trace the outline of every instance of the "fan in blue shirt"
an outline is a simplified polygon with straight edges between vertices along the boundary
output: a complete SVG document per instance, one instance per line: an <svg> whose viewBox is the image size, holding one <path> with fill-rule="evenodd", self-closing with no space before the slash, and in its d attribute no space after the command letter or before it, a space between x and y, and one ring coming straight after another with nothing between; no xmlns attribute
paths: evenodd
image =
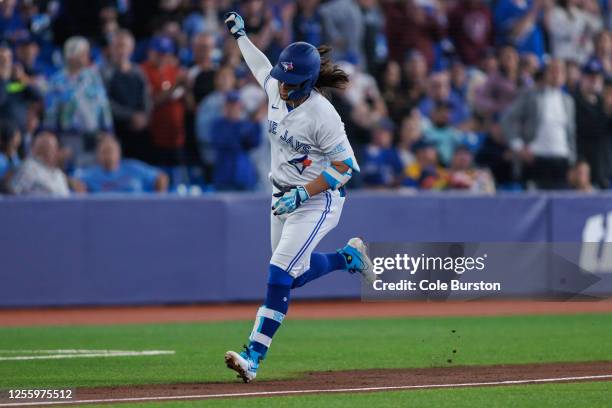
<svg viewBox="0 0 612 408"><path fill-rule="evenodd" d="M365 147L362 153L361 160L361 175L364 186L369 187L393 187L398 185L401 176L403 172L403 166L397 149L392 146L394 125L388 120L382 120L373 131L372 142Z"/></svg>
<svg viewBox="0 0 612 408"><path fill-rule="evenodd" d="M252 190L257 182L257 172L248 152L260 144L262 131L259 123L246 119L242 119L243 109L239 93L233 90L226 95L224 110L224 115L213 122L211 130L212 138L212 147L215 153L215 167L213 180L216 190Z"/></svg>
<svg viewBox="0 0 612 408"><path fill-rule="evenodd" d="M542 14L545 10L545 6L544 2L536 0L499 0L495 8L494 15L494 20L499 44L513 44L521 54L529 52L536 54L541 59L544 53L544 34L541 24Z"/></svg>
<svg viewBox="0 0 612 408"><path fill-rule="evenodd" d="M113 135L107 134L100 139L97 149L97 164L87 168L79 169L74 173L74 178L82 182L86 191L92 193L131 193L164 192L168 187L168 177L162 171L137 160L122 160L120 145Z"/></svg>

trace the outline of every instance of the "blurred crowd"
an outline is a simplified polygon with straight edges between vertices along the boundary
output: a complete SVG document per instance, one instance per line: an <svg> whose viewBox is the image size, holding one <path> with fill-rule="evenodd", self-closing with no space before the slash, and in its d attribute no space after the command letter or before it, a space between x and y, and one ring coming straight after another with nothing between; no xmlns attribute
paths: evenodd
<svg viewBox="0 0 612 408"><path fill-rule="evenodd" d="M294 40L333 46L333 59L351 76L348 88L327 95L342 117L362 170L351 182L351 188L390 189L455 190L489 193L501 190L570 189L588 192L612 187L612 0L88 0L0 0L0 189L1 193L67 195L74 193L145 192L173 191L183 195L212 191L268 190L269 157L265 95L245 66L235 42L226 32L222 18L225 12L235 9L244 17L249 38L275 63L281 50Z"/></svg>

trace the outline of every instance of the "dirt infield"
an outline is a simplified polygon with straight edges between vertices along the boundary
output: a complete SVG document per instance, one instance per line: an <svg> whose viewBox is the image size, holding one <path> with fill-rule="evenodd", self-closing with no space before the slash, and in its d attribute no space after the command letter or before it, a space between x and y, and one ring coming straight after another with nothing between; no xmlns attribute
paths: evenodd
<svg viewBox="0 0 612 408"><path fill-rule="evenodd" d="M379 391L504 385L589 381L612 381L612 362L587 362L583 363L563 363L489 366L474 366L439 368L399 369L315 372L306 373L297 379L276 381L256 381L247 385L238 380L228 383L176 384L110 387L104 388L81 388L76 391L76 399L69 404L86 403L152 401L272 396L352 392L372 392ZM0 399L0 407L10 406L11 400Z"/></svg>
<svg viewBox="0 0 612 408"><path fill-rule="evenodd" d="M300 301L292 302L289 314L291 319L357 318L370 317L417 317L440 316L488 316L534 314L612 313L612 299L599 301L561 302L506 300L457 302L385 302L369 303L356 300L332 301ZM260 304L250 303L222 304L183 306L104 307L53 308L45 309L0 309L0 327L40 325L82 325L183 322L238 320L251 320Z"/></svg>

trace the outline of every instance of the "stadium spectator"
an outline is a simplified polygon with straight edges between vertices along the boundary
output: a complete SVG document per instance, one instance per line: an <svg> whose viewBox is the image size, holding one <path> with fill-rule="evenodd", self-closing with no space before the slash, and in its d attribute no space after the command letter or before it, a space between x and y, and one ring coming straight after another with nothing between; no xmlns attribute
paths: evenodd
<svg viewBox="0 0 612 408"><path fill-rule="evenodd" d="M582 75L582 66L575 61L570 60L566 62L566 67L567 77L565 87L565 89L569 94L577 92Z"/></svg>
<svg viewBox="0 0 612 408"><path fill-rule="evenodd" d="M358 1L350 0L332 0L320 6L320 12L323 17L325 40L325 44L332 46L332 51L331 58L336 61L349 61L355 64L365 65L365 59L363 50L365 29L364 22L364 17L360 8Z"/></svg>
<svg viewBox="0 0 612 408"><path fill-rule="evenodd" d="M240 99L244 109L244 115L252 118L252 119L263 122L264 129L267 125L267 116L268 100L266 92L257 82L254 77L248 72L243 69L247 67L240 67L236 73L237 83L239 84L237 88L240 95Z"/></svg>
<svg viewBox="0 0 612 408"><path fill-rule="evenodd" d="M292 20L292 30L293 42L302 41L307 42L317 47L324 43L324 22L319 7L320 0L297 0L297 4L296 11Z"/></svg>
<svg viewBox="0 0 612 408"><path fill-rule="evenodd" d="M487 48L493 45L494 36L492 15L488 7L483 0L468 0L458 2L450 12L448 18L448 33L456 48L459 55L464 63L471 65L476 65L479 61L482 54Z"/></svg>
<svg viewBox="0 0 612 408"><path fill-rule="evenodd" d="M33 36L28 33L16 41L15 48L15 58L16 62L23 70L24 76L27 80L26 82L34 87L37 91L45 93L47 90L47 77L53 73L53 68L46 64L39 58L40 54L40 48Z"/></svg>
<svg viewBox="0 0 612 408"><path fill-rule="evenodd" d="M342 89L335 89L331 92L332 98L332 103L336 108L343 121L352 144L357 152L362 151L361 147L369 143L371 138L371 131L378 122L387 115L386 107L375 80L369 74L362 72L359 67L347 62L340 62L339 67L350 76L350 81L346 88Z"/></svg>
<svg viewBox="0 0 612 408"><path fill-rule="evenodd" d="M50 81L46 102L44 122L44 127L57 133L63 145L70 148L78 165L93 160L93 154L95 147L95 136L99 131L112 129L112 119L110 106L103 83L97 68L90 65L90 48L89 43L84 37L70 37L64 45L64 56L66 63L64 69L54 74Z"/></svg>
<svg viewBox="0 0 612 408"><path fill-rule="evenodd" d="M581 2L578 0L559 0L547 15L546 25L549 33L549 38L552 55L556 58L575 61L580 65L584 64L593 51L593 44L592 37L594 33L600 31L602 27L602 23L601 19L593 19L589 12L582 10L578 7Z"/></svg>
<svg viewBox="0 0 612 408"><path fill-rule="evenodd" d="M493 74L497 72L499 68L499 64L497 58L497 52L495 48L491 47L484 50L480 57L478 65L478 70L483 73L485 77Z"/></svg>
<svg viewBox="0 0 612 408"><path fill-rule="evenodd" d="M402 65L402 76L405 89L405 93L408 98L409 105L416 105L426 96L428 79L427 63L423 55L417 51L412 51L407 53L406 57Z"/></svg>
<svg viewBox="0 0 612 408"><path fill-rule="evenodd" d="M211 148L213 122L222 119L227 91L238 90L242 101L242 119L259 120L265 109L265 94L245 69L236 41L227 41L222 19L223 13L238 6L253 41L275 62L280 49L289 42L303 40L319 45L329 43L336 48L335 58L352 74L348 89L329 92L358 156L365 152L381 119L389 117L397 130L397 151L405 167L417 162L411 148L425 135L435 140L441 163L450 164L455 145L468 143L477 163L489 167L500 189L513 188L522 168L525 179L533 179L537 169L535 155L549 161L545 173L554 173L555 185L565 186L563 163L574 159L573 143L558 134L571 138L573 118L564 116L555 122L549 108L558 113L570 108L565 94L549 84L548 68L540 68L549 53L567 64L563 90L571 94L576 107L578 156L588 162L595 187L607 186L612 175L612 144L608 140L612 110L612 84L601 89L602 78L612 77L612 39L606 19L610 11L608 0L270 0L205 0L121 1L95 0L84 9L80 1L42 2L0 1L0 34L16 53L14 62L8 47L0 45L0 120L6 117L20 127L22 139L19 155L26 157L38 128L53 129L66 149L57 154L63 167L71 149L73 161L80 165L94 161L95 138L100 131L114 128L126 157L135 156L162 165L175 182L213 183L216 149ZM257 158L261 186L268 163L265 143L248 153ZM140 66L153 97L143 94L137 67L129 60L146 63ZM583 70L584 61L598 60L603 68L602 75ZM147 100L156 109L146 126ZM56 45L72 51L62 62ZM534 104L517 116L512 107L527 105ZM126 27L138 38L135 43L121 27ZM85 38L66 38L80 34L91 41L91 51ZM438 138L448 132L459 136ZM100 72L107 90L100 86ZM412 111L416 105L423 117ZM437 143L457 139L454 144ZM444 122L450 112L450 125ZM502 118L504 132L499 131Z"/></svg>
<svg viewBox="0 0 612 408"><path fill-rule="evenodd" d="M221 24L219 16L219 2L215 0L201 0L193 2L197 4L196 5L195 9L183 20L183 29L189 38L191 39L198 34L203 33L214 35L221 32Z"/></svg>
<svg viewBox="0 0 612 408"><path fill-rule="evenodd" d="M187 87L185 120L185 158L190 170L190 177L198 178L202 184L202 162L200 154L196 131L196 114L198 106L204 98L214 91L214 79L218 69L218 65L214 55L216 51L215 38L213 34L205 31L194 35L191 40L191 48L193 64L187 72Z"/></svg>
<svg viewBox="0 0 612 408"><path fill-rule="evenodd" d="M608 188L610 179L612 175L612 128L605 112L601 95L603 88L603 67L597 59L591 59L584 67L578 90L573 94L576 110L576 133L577 155L589 164L592 182L600 188Z"/></svg>
<svg viewBox="0 0 612 408"><path fill-rule="evenodd" d="M447 187L447 174L445 169L439 166L437 157L437 153L434 145L424 139L417 141L412 147L415 157L415 161L404 169L404 177L402 181L402 186L428 190L441 190Z"/></svg>
<svg viewBox="0 0 612 408"><path fill-rule="evenodd" d="M476 163L489 169L492 174L499 189L506 190L520 190L520 185L516 182L517 176L515 173L514 159L514 155L502 133L501 127L498 122L488 119L488 123L484 126L487 130L485 137L479 150L476 156Z"/></svg>
<svg viewBox="0 0 612 408"><path fill-rule="evenodd" d="M603 102L604 110L608 116L611 121L611 126L612 124L612 77L606 77L604 84L604 88L602 94L602 98Z"/></svg>
<svg viewBox="0 0 612 408"><path fill-rule="evenodd" d="M192 62L192 58L189 40L186 34L181 29L180 20L181 22L182 14L180 11L178 16L173 16L161 22L159 27L155 32L155 36L153 40L157 38L166 38L170 39L173 45L173 54L177 60L179 66L186 66Z"/></svg>
<svg viewBox="0 0 612 408"><path fill-rule="evenodd" d="M13 63L13 56L10 48L0 46L0 120L9 120L13 122L23 131L26 129L27 115L29 110L35 108L35 104L41 102L41 95L30 83L29 79L25 74L21 67Z"/></svg>
<svg viewBox="0 0 612 408"><path fill-rule="evenodd" d="M448 180L448 184L447 188L453 190L467 190L476 193L495 193L495 185L491 173L487 170L475 167L473 154L468 146L460 145L454 151L449 170Z"/></svg>
<svg viewBox="0 0 612 408"><path fill-rule="evenodd" d="M398 1L390 0L384 0L382 4L386 20L386 33L389 49L389 58L398 61L402 61L408 51L417 50L423 55L429 68L433 67L435 58L434 44L442 39L445 29L445 17L438 6L430 14L421 6L417 0Z"/></svg>
<svg viewBox="0 0 612 408"><path fill-rule="evenodd" d="M372 140L365 148L361 156L361 179L364 187L370 188L393 187L397 187L401 179L403 167L400 157L396 148L392 146L393 140L394 125L389 119L382 119L375 127L373 131Z"/></svg>
<svg viewBox="0 0 612 408"><path fill-rule="evenodd" d="M200 102L196 112L195 127L196 136L198 141L200 154L204 167L211 171L214 161L214 152L210 145L213 137L212 128L213 122L223 114L223 109L227 93L235 89L236 79L233 68L229 66L219 68L214 78L215 89Z"/></svg>
<svg viewBox="0 0 612 408"><path fill-rule="evenodd" d="M184 104L186 76L174 54L176 50L174 42L167 36L156 36L151 42L148 54L148 59L143 63L142 68L150 84L153 102L153 108L150 121L150 129L153 153L151 163L173 169L183 163L183 148L185 141L185 130L184 126L185 104Z"/></svg>
<svg viewBox="0 0 612 408"><path fill-rule="evenodd" d="M67 177L58 166L59 154L59 146L57 138L53 133L47 132L43 132L38 134L33 143L31 155L21 164L11 180L9 187L12 193L19 195L43 195L65 197L69 195L70 193Z"/></svg>
<svg viewBox="0 0 612 408"><path fill-rule="evenodd" d="M357 155L362 151L362 147L369 143L371 136L371 128L378 118L373 115L369 115L369 105L361 109L356 109L346 96L346 89L333 89L330 93L332 104L335 108L343 121L347 135ZM363 117L359 115L365 110Z"/></svg>
<svg viewBox="0 0 612 408"><path fill-rule="evenodd" d="M79 35L93 40L100 37L104 26L104 22L107 21L112 13L117 14L117 2L106 0L91 0L87 2L85 7L82 0L62 0L55 20L53 24L53 32L54 40L60 43L64 42L70 37Z"/></svg>
<svg viewBox="0 0 612 408"><path fill-rule="evenodd" d="M452 104L447 101L441 101L435 103L431 116L430 124L424 126L423 135L424 139L435 146L441 163L444 165L450 164L453 153L461 138L461 132L451 125L451 114Z"/></svg>
<svg viewBox="0 0 612 408"><path fill-rule="evenodd" d="M381 96L387 108L389 116L393 121L395 123L400 123L402 116L406 114L410 106L408 97L405 90L402 85L402 78L401 67L396 61L390 60L385 66L380 86L381 88Z"/></svg>
<svg viewBox="0 0 612 408"><path fill-rule="evenodd" d="M112 0L110 1L106 0L106 4L104 4L99 14L99 19L100 29L98 34L99 42L103 47L109 45L112 38L120 31L121 27L120 18L117 7L117 3L113 4Z"/></svg>
<svg viewBox="0 0 612 408"><path fill-rule="evenodd" d="M552 0L499 0L496 5L494 13L494 22L497 32L497 40L498 44L512 44L520 53L527 52L535 54L541 59L545 52L545 45L543 23L544 16L550 9L552 5Z"/></svg>
<svg viewBox="0 0 612 408"><path fill-rule="evenodd" d="M222 117L215 120L212 125L212 146L215 151L215 158L214 185L217 190L250 190L254 188L257 182L257 173L248 152L260 144L262 126L258 123L243 118L243 108L240 98L240 94L236 91L227 93L224 108L224 113ZM296 162L294 166L306 166L306 162Z"/></svg>
<svg viewBox="0 0 612 408"><path fill-rule="evenodd" d="M18 4L17 0L5 0L0 3L0 38L7 39L5 40L13 41L22 33L27 30L26 22L22 19L18 9Z"/></svg>
<svg viewBox="0 0 612 408"><path fill-rule="evenodd" d="M197 33L192 40L192 44L193 66L187 71L187 82L189 93L190 101L195 107L209 94L214 90L214 78L218 68L217 64L213 58L213 54L215 50L215 40L213 35L209 33Z"/></svg>
<svg viewBox="0 0 612 408"><path fill-rule="evenodd" d="M450 124L457 126L469 119L469 111L465 101L451 89L450 77L449 72L444 70L432 73L429 77L427 83L427 96L420 101L419 106L421 113L431 119L434 109L437 104L444 103L450 111Z"/></svg>
<svg viewBox="0 0 612 408"><path fill-rule="evenodd" d="M535 81L535 77L540 69L540 62L538 58L535 54L531 53L524 53L520 55L519 64L519 86L522 87L528 88L534 85Z"/></svg>
<svg viewBox="0 0 612 408"><path fill-rule="evenodd" d="M242 0L240 3L240 11L245 23L246 30L249 34L249 38L257 48L261 50L270 57L274 55L277 51L280 53L278 41L282 42L282 33L280 29L280 25L275 19L271 8L267 7L263 0Z"/></svg>
<svg viewBox="0 0 612 408"><path fill-rule="evenodd" d="M604 30L598 33L594 38L595 48L594 56L599 59L603 66L605 71L606 75L612 75L612 32Z"/></svg>
<svg viewBox="0 0 612 408"><path fill-rule="evenodd" d="M369 74L363 71L359 65L355 65L348 62L342 62L337 65L349 76L350 81L345 90L344 95L355 110L361 111L359 114L370 126L376 123L382 118L387 116L387 109L375 79Z"/></svg>
<svg viewBox="0 0 612 408"><path fill-rule="evenodd" d="M35 134L39 130L40 126L41 119L40 110L40 106L34 107L28 110L28 113L26 119L26 123L25 130L21 132L22 136L22 143L20 149L21 157L25 157L29 155L34 138Z"/></svg>
<svg viewBox="0 0 612 408"><path fill-rule="evenodd" d="M8 181L17 167L20 165L21 161L18 152L19 147L21 143L21 134L17 126L15 126L12 122L1 120L0 123L0 193L5 192L7 188Z"/></svg>
<svg viewBox="0 0 612 408"><path fill-rule="evenodd" d="M568 185L571 189L582 192L588 193L592 193L596 191L596 189L591 182L590 168L589 164L585 161L580 160L575 163L573 167L569 169L568 174Z"/></svg>
<svg viewBox="0 0 612 408"><path fill-rule="evenodd" d="M413 108L401 121L401 124L399 132L399 140L397 144L397 148L400 159L404 168L411 164L415 161L413 150L413 145L421 139L422 139L422 121L420 112L417 108Z"/></svg>
<svg viewBox="0 0 612 408"><path fill-rule="evenodd" d="M381 63L387 59L386 46L386 39L384 35L384 17L378 5L378 1L374 0L359 0L359 4L363 17L364 34L362 46L363 50L363 59L362 64L364 71L372 75L378 75Z"/></svg>
<svg viewBox="0 0 612 408"><path fill-rule="evenodd" d="M168 188L168 176L161 171L140 161L131 159L122 159L121 148L117 139L111 134L103 134L99 139L96 154L96 164L75 171L74 177L82 183L86 192L93 193L130 193L165 192Z"/></svg>
<svg viewBox="0 0 612 408"><path fill-rule="evenodd" d="M518 54L514 48L510 46L504 46L499 53L499 70L489 75L485 83L481 86L477 88L474 103L474 109L480 114L489 117L495 117L502 113L516 97L518 91L519 79L519 58Z"/></svg>
<svg viewBox="0 0 612 408"><path fill-rule="evenodd" d="M449 62L449 71L451 87L451 92L453 92L460 97L463 101L468 101L469 95L470 79L466 70L466 66L457 58L452 58Z"/></svg>
<svg viewBox="0 0 612 408"><path fill-rule="evenodd" d="M111 106L114 122L114 126L117 136L121 142L124 156L144 160L149 158L150 152L150 145L149 135L147 130L151 111L151 97L147 79L141 69L130 61L134 48L134 38L128 30L122 30L113 37L111 48L111 63L108 68L103 74L108 96Z"/></svg>
<svg viewBox="0 0 612 408"><path fill-rule="evenodd" d="M553 59L547 64L542 84L521 94L508 109L502 120L504 134L510 141L510 145L517 154L523 169L523 175L526 180L534 183L537 188L546 189L557 189L565 187L567 171L575 159L576 146L575 141L575 106L571 97L562 91L566 76L565 66L562 60Z"/></svg>

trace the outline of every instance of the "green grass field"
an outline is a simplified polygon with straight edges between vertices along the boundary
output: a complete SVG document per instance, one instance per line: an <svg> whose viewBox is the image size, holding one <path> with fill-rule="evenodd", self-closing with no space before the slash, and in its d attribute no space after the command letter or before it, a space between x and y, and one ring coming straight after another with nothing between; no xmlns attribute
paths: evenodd
<svg viewBox="0 0 612 408"><path fill-rule="evenodd" d="M447 360L452 358L452 365L481 365L612 360L612 314L594 314L590 315L438 318L357 319L353 320L287 320L276 337L268 357L258 374L260 378L273 379L293 377L305 371L449 366ZM223 365L223 354L228 349L237 349L245 342L252 325L250 321L210 323L108 326L0 328L0 350L33 349L107 349L130 350L174 350L177 354L143 357L85 358L56 360L0 361L0 388L58 388L163 383L234 381L234 375ZM206 406L270 406L272 402L279 406L391 406L410 404L417 406L609 406L612 393L612 382L528 385L523 386L412 391L363 394L334 394L250 399L206 401ZM146 406L178 407L201 406L201 402L167 402Z"/></svg>

